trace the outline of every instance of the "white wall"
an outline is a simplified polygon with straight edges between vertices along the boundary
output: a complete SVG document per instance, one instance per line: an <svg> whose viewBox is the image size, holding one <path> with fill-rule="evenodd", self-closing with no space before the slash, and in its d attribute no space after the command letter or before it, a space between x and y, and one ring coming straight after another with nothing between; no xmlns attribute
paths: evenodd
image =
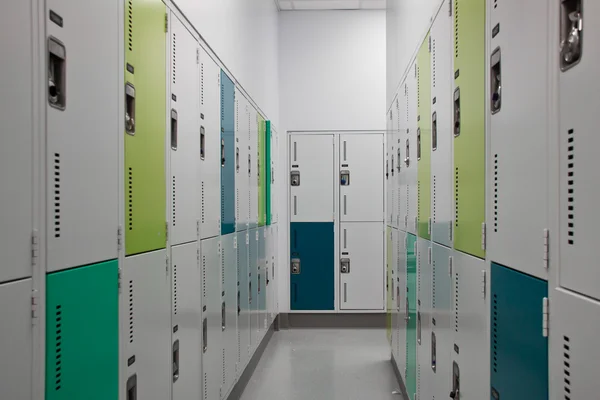
<svg viewBox="0 0 600 400"><path fill-rule="evenodd" d="M288 200L289 188L287 131L312 130L385 130L386 62L386 18L384 10L356 11L293 11L280 13L279 61L281 121L278 127L280 135L280 156L279 163L282 174L279 210L279 278L278 283L280 312L289 312L289 283Z"/></svg>
<svg viewBox="0 0 600 400"><path fill-rule="evenodd" d="M278 33L279 13L274 0L175 0L176 5L190 21L221 60L270 120L277 126L279 122Z"/></svg>

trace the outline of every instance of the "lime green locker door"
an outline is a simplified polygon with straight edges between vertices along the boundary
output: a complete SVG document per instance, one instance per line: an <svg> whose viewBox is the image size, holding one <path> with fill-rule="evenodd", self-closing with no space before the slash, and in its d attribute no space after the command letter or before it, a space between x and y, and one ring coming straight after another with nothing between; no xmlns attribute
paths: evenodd
<svg viewBox="0 0 600 400"><path fill-rule="evenodd" d="M163 248L166 244L166 196L165 165L166 61L166 9L162 0L126 0L125 39L126 63L125 77L126 113L125 156L125 208L126 256Z"/></svg>
<svg viewBox="0 0 600 400"><path fill-rule="evenodd" d="M119 355L118 260L106 262L47 274L46 316L46 400L119 400Z"/></svg>
<svg viewBox="0 0 600 400"><path fill-rule="evenodd" d="M266 221L266 185L265 181L266 171L265 165L266 159L266 145L265 147L266 139L265 137L266 133L266 122L262 116L259 113L257 117L258 131L258 208L258 226L264 226Z"/></svg>
<svg viewBox="0 0 600 400"><path fill-rule="evenodd" d="M454 0L454 91L453 95L454 125L454 193L455 197L454 244L456 250L482 258L486 256L482 246L482 225L485 220L485 47L485 0Z"/></svg>
<svg viewBox="0 0 600 400"><path fill-rule="evenodd" d="M417 118L417 141L418 175L417 185L418 201L418 236L430 240L431 189L431 126L431 90L430 35L428 34L424 40L419 50L417 57L417 104L418 109Z"/></svg>
<svg viewBox="0 0 600 400"><path fill-rule="evenodd" d="M272 140L271 121L266 121L265 126L266 133L265 134L265 167L266 171L265 178L266 182L265 183L266 188L265 191L265 200L266 204L265 208L266 216L266 225L271 225L272 214L271 216L272 208L271 198L272 190L272 153Z"/></svg>
<svg viewBox="0 0 600 400"><path fill-rule="evenodd" d="M417 259L416 247L417 237L411 234L407 234L407 245L406 249L407 257L407 273L406 280L407 284L406 291L406 314L408 318L406 322L406 363L405 384L410 400L415 400L416 388L417 358L416 350L417 340Z"/></svg>

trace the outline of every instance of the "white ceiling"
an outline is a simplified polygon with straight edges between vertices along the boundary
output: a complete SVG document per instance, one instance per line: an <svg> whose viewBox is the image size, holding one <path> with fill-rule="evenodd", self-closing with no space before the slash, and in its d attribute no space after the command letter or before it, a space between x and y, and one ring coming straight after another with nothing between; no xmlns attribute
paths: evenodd
<svg viewBox="0 0 600 400"><path fill-rule="evenodd" d="M386 9L386 0L276 0L279 6L280 10L286 11L301 10L349 10L372 9Z"/></svg>

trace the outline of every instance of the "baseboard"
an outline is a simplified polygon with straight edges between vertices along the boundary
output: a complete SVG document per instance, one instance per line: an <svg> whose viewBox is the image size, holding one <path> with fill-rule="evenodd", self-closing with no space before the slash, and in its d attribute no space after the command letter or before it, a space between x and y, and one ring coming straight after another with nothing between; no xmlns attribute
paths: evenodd
<svg viewBox="0 0 600 400"><path fill-rule="evenodd" d="M408 396L406 388L399 370L395 359L392 353L390 362L391 360L392 367L398 383L402 397L405 400L410 400Z"/></svg>
<svg viewBox="0 0 600 400"><path fill-rule="evenodd" d="M386 328L386 313L365 313L325 314L303 313L280 313L279 328L282 329L308 328Z"/></svg>
<svg viewBox="0 0 600 400"><path fill-rule="evenodd" d="M226 400L239 400L241 397L256 368L266 348L274 333L275 328L279 326L279 316L277 316L269 328L265 335L245 369L228 396Z"/></svg>

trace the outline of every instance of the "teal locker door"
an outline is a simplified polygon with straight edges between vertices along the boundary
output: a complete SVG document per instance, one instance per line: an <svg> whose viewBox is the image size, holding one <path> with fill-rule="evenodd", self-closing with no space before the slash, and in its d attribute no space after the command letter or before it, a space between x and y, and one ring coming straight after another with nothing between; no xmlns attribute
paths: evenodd
<svg viewBox="0 0 600 400"><path fill-rule="evenodd" d="M220 147L221 151L221 236L235 232L235 217L236 213L235 190L235 165L236 161L235 148L235 89L233 81L221 70L221 143Z"/></svg>
<svg viewBox="0 0 600 400"><path fill-rule="evenodd" d="M548 339L542 335L544 299L548 296L547 282L505 267L492 262L491 269L491 289L492 293L491 314L491 391L492 399L509 399L513 400L548 399Z"/></svg>
<svg viewBox="0 0 600 400"><path fill-rule="evenodd" d="M101 263L53 273L47 275L46 318L46 400L119 400L119 348L118 261L113 260Z"/></svg>
<svg viewBox="0 0 600 400"><path fill-rule="evenodd" d="M290 227L290 253L291 257L290 264L291 281L290 304L292 310L334 310L334 227L334 222L291 222Z"/></svg>
<svg viewBox="0 0 600 400"><path fill-rule="evenodd" d="M407 234L407 282L406 305L406 312L408 316L406 335L406 369L405 384L410 400L415 400L416 388L417 356L416 351L417 339L417 262L416 245L417 237L412 234Z"/></svg>

